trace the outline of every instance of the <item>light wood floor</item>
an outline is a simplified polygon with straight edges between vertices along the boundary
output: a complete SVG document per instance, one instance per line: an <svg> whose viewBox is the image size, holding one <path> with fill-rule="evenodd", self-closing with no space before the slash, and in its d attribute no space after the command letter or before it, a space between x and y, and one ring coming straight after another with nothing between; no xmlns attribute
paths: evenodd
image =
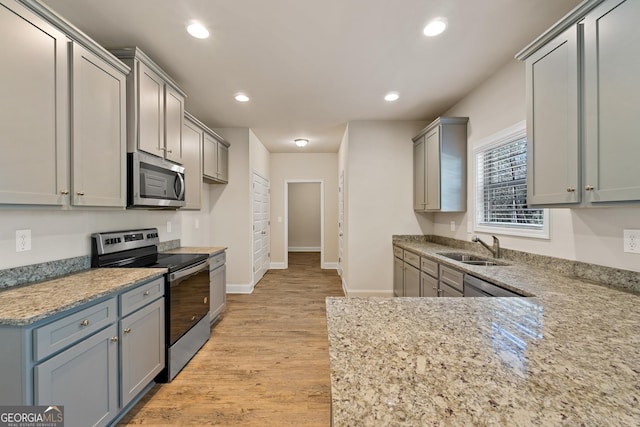
<svg viewBox="0 0 640 427"><path fill-rule="evenodd" d="M320 270L320 253L290 253L288 270L269 270L251 295L228 295L227 306L221 320L213 327L211 338L178 376L169 384L156 385L127 415L118 426L144 425L151 426L319 426L326 427L330 425L330 380L325 308L325 296L343 296L340 278L334 270Z"/></svg>

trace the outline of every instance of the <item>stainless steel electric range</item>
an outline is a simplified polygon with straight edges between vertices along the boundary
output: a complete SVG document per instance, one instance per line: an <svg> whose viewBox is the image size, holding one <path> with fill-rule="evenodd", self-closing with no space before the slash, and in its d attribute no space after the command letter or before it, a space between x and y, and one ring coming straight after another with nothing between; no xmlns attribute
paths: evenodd
<svg viewBox="0 0 640 427"><path fill-rule="evenodd" d="M159 236L156 228L143 229L92 234L92 267L113 268L165 268L169 270L165 275L165 324L166 346L165 353L166 367L155 379L159 382L168 382L172 380L210 337L209 308L209 260L206 254L170 254L158 253Z"/></svg>

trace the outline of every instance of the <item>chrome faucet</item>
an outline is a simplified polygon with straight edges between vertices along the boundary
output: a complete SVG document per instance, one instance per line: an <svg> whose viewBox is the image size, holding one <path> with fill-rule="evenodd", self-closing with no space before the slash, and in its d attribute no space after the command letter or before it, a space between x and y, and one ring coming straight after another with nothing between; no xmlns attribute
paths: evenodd
<svg viewBox="0 0 640 427"><path fill-rule="evenodd" d="M491 252L494 258L500 258L501 256L499 239L495 236L494 235L492 236L493 240L493 247L490 246L479 238L477 235L473 235L472 240L474 242L478 242Z"/></svg>

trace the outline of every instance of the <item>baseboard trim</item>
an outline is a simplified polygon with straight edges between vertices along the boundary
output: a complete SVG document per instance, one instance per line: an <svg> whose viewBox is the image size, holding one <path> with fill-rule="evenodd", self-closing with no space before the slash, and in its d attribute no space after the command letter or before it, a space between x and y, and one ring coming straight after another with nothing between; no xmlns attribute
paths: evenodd
<svg viewBox="0 0 640 427"><path fill-rule="evenodd" d="M338 268L338 263L332 262L324 262L326 263L322 264L322 269L326 269L337 270Z"/></svg>
<svg viewBox="0 0 640 427"><path fill-rule="evenodd" d="M341 281L342 285L342 289L345 296L348 296L347 288L347 284L343 276Z"/></svg>
<svg viewBox="0 0 640 427"><path fill-rule="evenodd" d="M319 247L288 247L288 252L321 252L321 248Z"/></svg>
<svg viewBox="0 0 640 427"><path fill-rule="evenodd" d="M286 269L287 267L285 263L283 262L271 262L269 268L270 269Z"/></svg>
<svg viewBox="0 0 640 427"><path fill-rule="evenodd" d="M226 293L229 294L250 294L253 292L254 286L255 285L249 284L227 284L226 287Z"/></svg>
<svg viewBox="0 0 640 427"><path fill-rule="evenodd" d="M369 290L348 290L346 287L346 283L343 282L343 289L348 297L393 297L393 291Z"/></svg>

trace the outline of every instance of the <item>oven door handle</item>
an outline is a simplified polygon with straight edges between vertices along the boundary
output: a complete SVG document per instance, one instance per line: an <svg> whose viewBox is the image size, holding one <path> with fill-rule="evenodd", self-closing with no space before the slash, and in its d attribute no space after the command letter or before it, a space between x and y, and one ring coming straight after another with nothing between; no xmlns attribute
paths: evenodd
<svg viewBox="0 0 640 427"><path fill-rule="evenodd" d="M204 270L203 266L207 266L208 270L209 261L208 259L192 267L172 273L170 276L171 281L177 280L198 272Z"/></svg>

